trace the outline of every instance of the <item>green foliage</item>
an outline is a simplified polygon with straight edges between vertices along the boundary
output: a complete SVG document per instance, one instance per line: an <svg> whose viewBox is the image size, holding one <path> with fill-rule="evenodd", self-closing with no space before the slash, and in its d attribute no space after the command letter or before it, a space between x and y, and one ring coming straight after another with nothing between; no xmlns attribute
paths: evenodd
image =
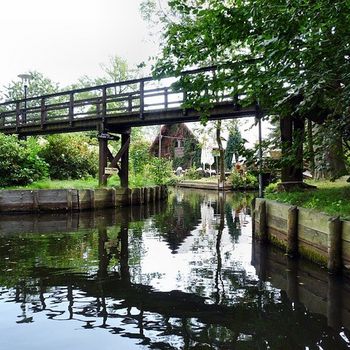
<svg viewBox="0 0 350 350"><path fill-rule="evenodd" d="M236 124L235 127L230 131L226 149L225 152L225 167L230 170L232 169L232 165L233 155L234 157L234 161L237 162L239 158L242 154L244 149L244 141L238 128Z"/></svg>
<svg viewBox="0 0 350 350"><path fill-rule="evenodd" d="M233 189L256 189L258 186L258 180L256 176L249 172L245 172L245 173L234 170L231 174L229 179L232 184Z"/></svg>
<svg viewBox="0 0 350 350"><path fill-rule="evenodd" d="M298 115L322 124L326 119L337 130L337 138L342 138L344 146L350 149L350 115L348 107L350 103L350 63L349 52L350 32L347 27L350 20L350 2L342 0L322 0L311 2L301 0L281 1L259 0L255 1L177 0L168 1L167 13L162 16L157 7L155 1L144 0L143 7L150 21L150 11L161 17L160 22L163 26L163 35L162 54L157 59L153 72L159 76L175 74L190 67L200 67L216 64L220 67L213 80L207 73L199 74L194 77L182 77L177 84L178 88L182 87L187 91L188 99L186 107L199 108L205 115L213 100L208 96L217 96L223 91L240 95L239 105L253 104L258 97L261 107L268 111L270 116ZM335 138L329 136L330 129L327 127L325 140L329 143L330 153L321 142L319 151L321 163L324 172L328 168L335 169L335 177L344 173L341 155L336 160L332 149ZM209 90L209 94L202 94L205 89Z"/></svg>
<svg viewBox="0 0 350 350"><path fill-rule="evenodd" d="M278 183L272 183L268 185L265 189L265 194L272 194L277 192Z"/></svg>
<svg viewBox="0 0 350 350"><path fill-rule="evenodd" d="M66 135L55 135L47 137L47 143L43 148L40 153L43 158L49 165L49 173L51 178L56 179L77 179L96 175L98 168L97 152L89 147L86 136L76 135L64 134Z"/></svg>
<svg viewBox="0 0 350 350"><path fill-rule="evenodd" d="M47 176L47 164L38 155L38 151L39 149L34 138L30 138L28 142L20 141L14 136L6 136L0 133L0 186L4 187L5 186L26 185L46 176Z"/></svg>
<svg viewBox="0 0 350 350"><path fill-rule="evenodd" d="M192 167L188 169L187 170L185 174L185 178L187 179L194 180L199 179L201 178L201 174L198 171L197 172L195 167Z"/></svg>
<svg viewBox="0 0 350 350"><path fill-rule="evenodd" d="M159 58L155 67L157 72L161 74L177 72L187 67L195 65L208 65L208 62L217 63L238 61L231 71L226 70L210 88L217 88L220 84L230 88L234 85L238 93L243 91L252 102L257 95L264 107L273 108L280 113L282 106L286 114L289 105L285 103L289 97L303 94L302 98L295 102L301 113L316 105L329 110L339 109L346 111L350 95L348 53L348 44L350 35L347 24L350 17L350 7L347 1L339 0L333 1L331 7L328 0L321 0L313 3L297 0L272 2L268 0L250 1L236 1L196 0L189 2L185 0L174 0L169 2L170 11L177 14L177 20L166 23L164 33L163 55ZM238 84L235 77L239 77Z"/></svg>
<svg viewBox="0 0 350 350"><path fill-rule="evenodd" d="M149 169L151 179L153 180L156 185L160 185L167 184L171 179L173 176L172 165L171 161L168 160L163 158L153 157L150 162Z"/></svg>
<svg viewBox="0 0 350 350"><path fill-rule="evenodd" d="M135 140L133 139L131 143L130 150L130 157L131 167L133 175L138 175L143 174L148 163L149 163L150 157L149 149L150 147L150 142L142 138L136 138Z"/></svg>

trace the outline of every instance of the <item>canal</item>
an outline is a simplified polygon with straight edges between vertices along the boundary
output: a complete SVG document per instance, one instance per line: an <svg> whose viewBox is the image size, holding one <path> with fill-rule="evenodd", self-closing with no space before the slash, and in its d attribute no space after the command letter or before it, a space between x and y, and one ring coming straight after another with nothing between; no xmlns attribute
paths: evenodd
<svg viewBox="0 0 350 350"><path fill-rule="evenodd" d="M229 194L220 197L216 192L174 190L166 203L155 203L151 205L113 210L67 214L15 215L1 215L0 221L0 349L8 350L75 349L309 349L350 349L350 283L346 280L340 280L327 274L325 270L303 260L290 260L279 250L264 246L252 239L250 210L248 206L253 194Z"/></svg>

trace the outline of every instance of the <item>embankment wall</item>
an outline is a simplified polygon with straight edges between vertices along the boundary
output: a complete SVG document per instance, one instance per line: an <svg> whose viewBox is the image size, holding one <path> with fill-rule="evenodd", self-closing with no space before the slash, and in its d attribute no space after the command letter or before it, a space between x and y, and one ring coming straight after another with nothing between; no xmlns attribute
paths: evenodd
<svg viewBox="0 0 350 350"><path fill-rule="evenodd" d="M339 273L343 268L350 269L350 222L322 213L312 210L284 204L275 201L256 198L254 202L253 221L253 235L263 241L269 241L285 249L287 254L292 255L297 255L299 254L327 267L330 272Z"/></svg>
<svg viewBox="0 0 350 350"><path fill-rule="evenodd" d="M0 190L0 213L21 212L39 212L62 211L76 211L119 207L133 205L141 205L146 203L159 201L167 197L168 192L166 186L157 186L149 188L136 188L132 189L124 188L112 188L90 189L79 190L69 189L45 190Z"/></svg>

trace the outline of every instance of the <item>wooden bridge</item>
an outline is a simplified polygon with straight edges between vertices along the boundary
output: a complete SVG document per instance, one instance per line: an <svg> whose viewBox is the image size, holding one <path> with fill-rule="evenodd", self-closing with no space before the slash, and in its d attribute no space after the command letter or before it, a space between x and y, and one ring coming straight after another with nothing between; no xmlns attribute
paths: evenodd
<svg viewBox="0 0 350 350"><path fill-rule="evenodd" d="M200 108L191 108L190 101L193 91L175 88L179 79L195 79L200 77L203 88L202 96L211 104L208 111L208 120L228 119L258 116L258 110L255 105L244 108L240 106L241 97L232 89L226 89L218 93L210 93L210 88L215 81L217 74L217 67L209 67L181 73L180 78L167 78L159 80L150 77L78 89L7 102L0 104L0 132L7 134L17 134L21 137L59 133L76 132L94 130L98 131L99 145L99 184L106 184L108 176L105 169L112 168L118 169L122 187L128 187L128 151L130 140L130 131L132 127L199 121L201 117ZM121 149L114 157L108 148L108 140L117 138L114 134L121 134Z"/></svg>

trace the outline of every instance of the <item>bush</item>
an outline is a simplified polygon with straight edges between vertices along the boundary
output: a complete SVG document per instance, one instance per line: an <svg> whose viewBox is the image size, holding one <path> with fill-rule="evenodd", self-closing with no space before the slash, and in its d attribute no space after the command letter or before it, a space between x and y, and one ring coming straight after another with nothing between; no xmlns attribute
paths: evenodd
<svg viewBox="0 0 350 350"><path fill-rule="evenodd" d="M265 189L265 193L268 194L276 193L277 191L278 183L272 183L268 185Z"/></svg>
<svg viewBox="0 0 350 350"><path fill-rule="evenodd" d="M249 172L243 173L240 172L236 170L232 172L230 176L230 180L232 184L233 189L256 189L258 186L258 180L256 176Z"/></svg>
<svg viewBox="0 0 350 350"><path fill-rule="evenodd" d="M200 179L202 177L200 172L196 170L196 168L194 167L190 167L192 168L187 169L185 174L185 178L187 179L194 180Z"/></svg>
<svg viewBox="0 0 350 350"><path fill-rule="evenodd" d="M149 167L149 172L152 179L156 185L162 185L167 184L172 180L173 176L172 165L171 161L161 158L153 157L150 162Z"/></svg>
<svg viewBox="0 0 350 350"><path fill-rule="evenodd" d="M48 173L48 167L44 160L38 156L40 148L35 138L31 138L27 141L18 141L17 137L13 136L7 136L0 134L0 186L4 187L7 186L26 185L43 178L47 177Z"/></svg>
<svg viewBox="0 0 350 350"><path fill-rule="evenodd" d="M130 150L130 158L131 168L134 175L139 175L143 173L147 164L149 163L150 155L149 151L150 145L151 144L147 141L143 140L144 139L138 140L137 139L131 143Z"/></svg>
<svg viewBox="0 0 350 350"><path fill-rule="evenodd" d="M98 169L98 159L97 152L89 147L88 138L82 135L73 135L68 134L64 135L55 135L47 137L47 143L43 148L40 153L43 158L49 165L49 174L52 179L78 179L90 176L96 176Z"/></svg>

